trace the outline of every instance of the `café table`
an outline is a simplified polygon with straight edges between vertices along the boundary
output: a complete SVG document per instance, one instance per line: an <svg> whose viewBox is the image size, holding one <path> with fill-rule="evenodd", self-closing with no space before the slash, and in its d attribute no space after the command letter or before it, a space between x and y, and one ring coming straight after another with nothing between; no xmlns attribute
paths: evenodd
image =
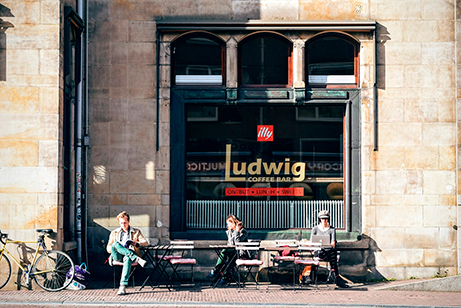
<svg viewBox="0 0 461 308"><path fill-rule="evenodd" d="M209 245L209 249L210 248L214 250L218 258L222 260L222 265L221 270L219 270L217 274L214 278L211 284L211 287L214 288L218 285L219 282L227 271L235 271L235 261L237 258L237 252L234 245ZM223 249L229 249L231 253L229 258L225 258L224 254L222 253ZM231 274L231 279L238 284L238 281Z"/></svg>
<svg viewBox="0 0 461 308"><path fill-rule="evenodd" d="M143 246L139 248L144 252L142 258L149 262L153 267L151 273L147 277L141 286L140 291L142 290L147 283L149 283L153 289L158 285L159 279L163 277L167 280L166 286L171 292L169 281L169 277L166 272L165 267L163 264L166 260L165 258L170 254L172 250L172 246L167 244L168 245L155 245ZM159 275L156 281L154 283L153 280L154 274L158 272Z"/></svg>

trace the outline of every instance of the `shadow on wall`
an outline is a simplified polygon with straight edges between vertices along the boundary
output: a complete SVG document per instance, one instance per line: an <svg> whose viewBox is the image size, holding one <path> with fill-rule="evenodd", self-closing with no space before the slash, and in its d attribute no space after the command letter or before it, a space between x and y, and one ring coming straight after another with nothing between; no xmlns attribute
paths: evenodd
<svg viewBox="0 0 461 308"><path fill-rule="evenodd" d="M385 55L386 57L385 45L388 40L391 40L390 34L387 29L387 28L382 25L378 23L377 26L376 49L377 47L377 68L378 72L377 81L377 87L380 89L386 89L386 72L385 68L386 66Z"/></svg>
<svg viewBox="0 0 461 308"><path fill-rule="evenodd" d="M4 21L1 17L14 17L14 15L12 14L10 9L1 4L0 3L0 81L6 81L6 48L7 44L6 35L6 30L9 28L14 27L13 24L7 21Z"/></svg>

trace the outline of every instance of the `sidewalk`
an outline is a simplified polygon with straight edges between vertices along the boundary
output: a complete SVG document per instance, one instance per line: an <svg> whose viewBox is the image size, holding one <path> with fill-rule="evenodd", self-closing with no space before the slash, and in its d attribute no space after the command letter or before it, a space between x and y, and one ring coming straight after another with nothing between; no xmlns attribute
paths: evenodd
<svg viewBox="0 0 461 308"><path fill-rule="evenodd" d="M101 307L192 307L223 308L230 307L234 308L247 307L379 307L461 307L461 292L398 291L390 290L379 290L383 287L402 284L407 282L397 281L365 284L352 284L352 289L335 289L333 285L320 285L318 290L311 288L294 291L288 287L284 289L278 285L271 285L268 290L264 284L257 290L252 286L239 292L234 285L212 289L206 284L198 284L193 287L185 287L171 292L164 288L151 289L151 287L146 287L141 291L128 287L126 296L117 296L116 291L111 288L101 289L98 284L93 283L94 288L78 291L47 292L42 290L0 291L0 307L78 307L82 306Z"/></svg>

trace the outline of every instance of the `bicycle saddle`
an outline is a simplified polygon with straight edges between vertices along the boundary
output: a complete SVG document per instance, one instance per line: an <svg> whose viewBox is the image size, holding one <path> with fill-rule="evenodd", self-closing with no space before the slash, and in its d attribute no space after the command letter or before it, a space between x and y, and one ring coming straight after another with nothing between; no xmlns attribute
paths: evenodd
<svg viewBox="0 0 461 308"><path fill-rule="evenodd" d="M53 229L36 229L36 232L42 233L51 234L53 233Z"/></svg>

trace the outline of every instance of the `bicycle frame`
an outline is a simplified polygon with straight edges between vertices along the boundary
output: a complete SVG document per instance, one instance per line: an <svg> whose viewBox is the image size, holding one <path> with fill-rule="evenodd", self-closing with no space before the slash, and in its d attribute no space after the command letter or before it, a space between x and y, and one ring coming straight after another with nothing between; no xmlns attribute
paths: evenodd
<svg viewBox="0 0 461 308"><path fill-rule="evenodd" d="M10 243L13 244L38 244L34 254L33 260L31 261L29 265L32 266L35 262L39 255L40 249L41 247L43 251L46 255L48 253L47 252L45 244L41 241L17 241L5 239L6 240L2 241L3 245L2 249L0 251L0 260L3 256L5 252L16 264L17 264L19 268L21 268L23 272L28 273L26 274L30 276L30 268L24 268L21 264L9 251L6 247L6 245ZM37 272L33 274L40 274L45 272L43 271L41 272Z"/></svg>

